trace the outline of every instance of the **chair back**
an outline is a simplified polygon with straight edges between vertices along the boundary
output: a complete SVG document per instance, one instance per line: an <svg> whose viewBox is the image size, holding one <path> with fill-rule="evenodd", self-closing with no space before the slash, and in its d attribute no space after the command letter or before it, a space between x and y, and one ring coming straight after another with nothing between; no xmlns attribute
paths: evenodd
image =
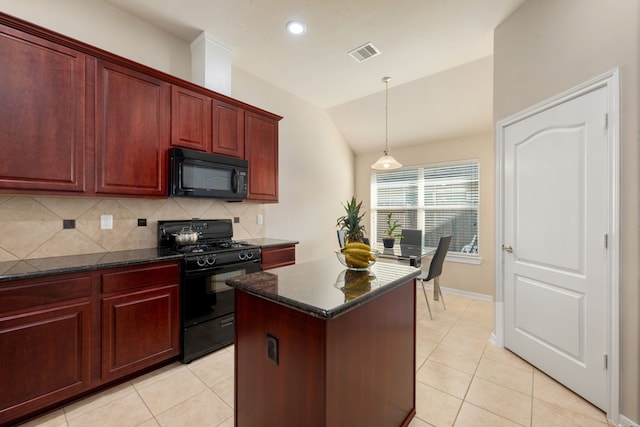
<svg viewBox="0 0 640 427"><path fill-rule="evenodd" d="M445 259L452 236L450 235L448 236L444 236L439 239L439 242L429 268L429 272L427 277L424 281L428 281L432 279L441 275L442 271L443 263Z"/></svg>
<svg viewBox="0 0 640 427"><path fill-rule="evenodd" d="M337 230L337 236L339 244L340 249L341 249L345 247L345 241L346 231L344 230Z"/></svg>
<svg viewBox="0 0 640 427"><path fill-rule="evenodd" d="M422 230L416 229L402 229L402 236L400 242L401 245L405 245L416 246L422 247L423 243L422 242Z"/></svg>

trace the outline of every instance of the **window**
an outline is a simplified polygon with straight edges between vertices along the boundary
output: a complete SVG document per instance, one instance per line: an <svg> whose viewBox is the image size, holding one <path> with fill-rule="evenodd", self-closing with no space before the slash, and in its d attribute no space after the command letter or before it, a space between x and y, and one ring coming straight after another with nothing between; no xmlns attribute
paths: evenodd
<svg viewBox="0 0 640 427"><path fill-rule="evenodd" d="M478 240L479 174L479 165L477 161L468 162L444 165L431 165L407 168L386 172L375 172L372 177L372 236L372 240L381 244L387 228L386 217L389 211L402 228L423 230L423 246L437 247L440 236L452 235L449 252L477 254Z"/></svg>

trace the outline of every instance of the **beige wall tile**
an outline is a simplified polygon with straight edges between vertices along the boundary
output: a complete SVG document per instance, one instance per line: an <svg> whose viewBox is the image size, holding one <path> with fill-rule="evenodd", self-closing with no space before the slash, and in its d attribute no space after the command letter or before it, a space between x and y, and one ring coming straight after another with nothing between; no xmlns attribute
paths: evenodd
<svg viewBox="0 0 640 427"><path fill-rule="evenodd" d="M266 224L258 225L256 219L258 214L263 214L264 205L248 203L229 203L217 200L180 198L158 199L110 199L71 197L60 197L0 196L0 261L83 254L154 247L157 245L157 220L190 219L196 217L206 219L227 219L240 218L240 223L234 225L234 239L241 240L264 237ZM113 215L113 230L100 230L100 216L105 214ZM76 228L67 230L62 227L62 219L76 219ZM147 219L147 227L139 227L136 221L141 218Z"/></svg>

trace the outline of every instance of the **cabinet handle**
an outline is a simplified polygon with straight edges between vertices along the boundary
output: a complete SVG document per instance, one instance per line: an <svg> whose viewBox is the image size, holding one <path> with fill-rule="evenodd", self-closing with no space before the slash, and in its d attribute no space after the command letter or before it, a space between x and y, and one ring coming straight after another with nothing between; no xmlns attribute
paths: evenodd
<svg viewBox="0 0 640 427"><path fill-rule="evenodd" d="M507 253L509 254L513 253L513 248L509 245L510 246L505 246L503 243L502 248L502 250Z"/></svg>
<svg viewBox="0 0 640 427"><path fill-rule="evenodd" d="M221 328L232 326L234 323L234 318L227 318L229 319L224 319L220 321Z"/></svg>

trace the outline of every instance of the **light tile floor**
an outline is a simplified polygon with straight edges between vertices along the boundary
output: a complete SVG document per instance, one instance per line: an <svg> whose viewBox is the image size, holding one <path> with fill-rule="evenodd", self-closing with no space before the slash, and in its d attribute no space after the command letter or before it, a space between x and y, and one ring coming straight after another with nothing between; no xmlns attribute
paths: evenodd
<svg viewBox="0 0 640 427"><path fill-rule="evenodd" d="M507 350L496 347L488 342L493 326L493 303L445 293L446 310L430 299L434 320L430 320L422 292L418 289L416 416L410 427L436 426L476 427L525 426L533 427L566 426L584 426L607 427L605 414ZM177 362L40 417L22 426L72 427L187 426L233 426L233 345L186 365Z"/></svg>

